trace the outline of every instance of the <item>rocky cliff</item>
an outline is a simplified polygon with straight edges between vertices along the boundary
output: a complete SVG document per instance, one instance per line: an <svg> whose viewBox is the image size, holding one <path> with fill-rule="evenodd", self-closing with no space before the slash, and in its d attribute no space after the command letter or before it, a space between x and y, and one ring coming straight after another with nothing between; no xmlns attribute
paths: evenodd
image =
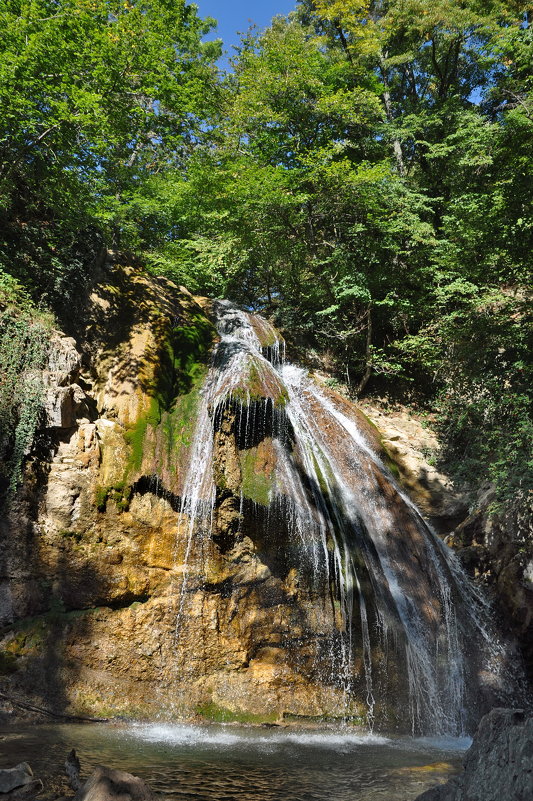
<svg viewBox="0 0 533 801"><path fill-rule="evenodd" d="M214 422L212 448L214 480L209 535L194 539L183 501L184 489L203 459L192 447L202 388L217 337L210 303L163 279L151 278L135 267L109 263L97 280L74 338L57 333L51 344L43 425L26 463L24 483L0 527L3 547L0 568L0 689L69 713L144 717L198 715L218 720L273 721L285 716L352 717L363 721L369 708L364 646L355 649L353 671L361 685L347 706L345 686L332 675L341 660L338 631L342 628L340 602L305 579L287 535L287 519L268 505L277 455L273 442L286 400L283 386L252 359L246 367L246 387L227 370L223 375L230 401L210 410ZM377 454L387 462L380 435L351 404L339 397L334 400L337 411L356 421ZM441 612L421 587L417 589L429 621ZM265 350L274 348L269 327L255 332ZM402 465L406 485L419 494L421 483ZM431 486L425 488L428 515L442 500L431 505ZM453 500L439 516L458 516ZM383 719L394 725L399 720L382 708ZM424 556L415 529L411 540ZM233 358L219 348L216 359ZM409 531L412 524L403 519L401 530ZM411 546L399 541L397 554Z"/></svg>
<svg viewBox="0 0 533 801"><path fill-rule="evenodd" d="M55 709L102 714L152 714L152 708L164 707L168 700L159 695L162 675L170 682L175 614L172 588L176 569L176 500L187 464L187 452L196 400L216 331L202 307L187 292L162 279L151 279L134 267L107 264L88 300L85 322L80 320L77 339L56 334L51 343L43 426L26 465L25 480L7 518L1 521L2 551L0 616L4 631L2 647L4 684Z"/></svg>
<svg viewBox="0 0 533 801"><path fill-rule="evenodd" d="M528 503L511 504L503 511L495 512L495 489L488 484L479 488L474 475L471 483L458 489L448 476L434 466L439 460L441 444L425 418L420 419L404 407L388 408L365 401L360 406L380 431L383 446L394 463L398 479L422 512L457 555L468 575L474 579L492 601L500 626L518 643L529 681L533 683L533 498Z"/></svg>
<svg viewBox="0 0 533 801"><path fill-rule="evenodd" d="M56 334L51 343L43 426L26 466L24 483L2 526L3 551L1 608L3 669L2 688L51 708L77 714L149 717L199 714L210 719L275 720L283 715L338 716L345 710L341 688L317 678L324 636L331 623L299 584L298 569L287 550L282 520L277 521L275 537L268 541L248 521L263 517L272 471L272 432L264 429L256 442L243 442L234 407L228 406L219 414L214 441L214 466L217 488L212 537L202 543L199 562L187 557L187 521L180 520L182 486L191 469L191 441L196 422L199 393L216 336L207 301L130 266L109 264L89 297L85 325L80 321L77 339ZM176 622L187 594L187 599L177 648ZM257 515L247 516L242 504L254 507ZM280 387L269 387L276 405ZM363 704L352 708L353 715L363 715ZM186 593L182 589L184 569L188 569Z"/></svg>

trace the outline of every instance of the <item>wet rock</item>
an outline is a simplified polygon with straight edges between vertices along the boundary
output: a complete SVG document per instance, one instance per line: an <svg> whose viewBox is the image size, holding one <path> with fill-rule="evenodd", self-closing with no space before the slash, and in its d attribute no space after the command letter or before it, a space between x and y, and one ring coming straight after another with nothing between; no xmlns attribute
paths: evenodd
<svg viewBox="0 0 533 801"><path fill-rule="evenodd" d="M214 330L195 299L167 282L119 265L105 273L91 295L88 327L76 342L65 337L54 346L51 373L52 420L45 434L51 450L34 454L9 521L0 520L0 553L6 553L0 586L0 618L9 624L27 618L23 626L0 635L0 646L16 659L17 673L3 679L45 706L82 714L155 718L163 704L168 713L219 719L277 720L281 714L335 716L347 704L342 682L337 681L343 623L340 604L316 566L315 550L303 554L290 538L309 535L295 518L329 479L327 469L318 481L302 479L306 465L285 412L286 395L273 369L258 355L243 358L244 385L230 371L216 391L225 401L210 407L214 426L213 469L216 494L212 522L194 532L182 510L202 383ZM387 534L393 560L402 561L406 550L419 565L427 565L423 544L403 510ZM358 427L371 450L384 460L379 435L346 399L324 390L330 404ZM436 629L439 613L426 570L416 571L415 593L429 626ZM354 467L344 446L342 430L315 401L312 414L329 433L347 475ZM362 638L355 637L354 673L361 690L346 713L358 717L366 715ZM399 494L385 488L377 475L368 493L360 493L371 504L386 492L393 507L402 509ZM269 325L263 322L255 333L274 362L277 342ZM398 423L388 438L398 448L410 439L410 422ZM403 690L401 669L388 669L390 696L399 698ZM91 414L75 406L76 385L88 395ZM430 475L421 495L440 483ZM429 512L452 514L453 509L429 506ZM361 565L363 589L372 585ZM333 549L324 555L324 566L333 560ZM229 342L223 358L236 353ZM382 660L382 650L376 651L376 667ZM238 326L244 314L235 311Z"/></svg>
<svg viewBox="0 0 533 801"><path fill-rule="evenodd" d="M30 784L33 780L33 773L31 768L28 763L24 762L12 768L0 770L0 793L8 793L16 788Z"/></svg>
<svg viewBox="0 0 533 801"><path fill-rule="evenodd" d="M490 510L495 498L494 488L490 487L479 495L471 514L447 537L446 541L456 552L466 571L479 582L491 589L497 609L507 630L519 644L529 679L533 682L533 586L531 582L533 571L533 510L524 509L520 504L512 505L503 512L495 514Z"/></svg>
<svg viewBox="0 0 533 801"><path fill-rule="evenodd" d="M80 778L80 770L81 768L79 759L76 754L76 752L73 748L69 753L65 761L65 771L72 789L76 792L81 789L83 783Z"/></svg>
<svg viewBox="0 0 533 801"><path fill-rule="evenodd" d="M533 715L520 710L502 709L495 708L481 720L472 745L465 757L463 773L441 786L433 788L420 795L416 801L506 801L529 801L533 796Z"/></svg>
<svg viewBox="0 0 533 801"><path fill-rule="evenodd" d="M22 801L26 799L34 799L44 788L43 782L39 779L31 781L27 784L17 788L6 794L1 796L5 801Z"/></svg>
<svg viewBox="0 0 533 801"><path fill-rule="evenodd" d="M86 782L75 795L74 801L154 801L155 797L152 791L142 779L124 771L98 766Z"/></svg>

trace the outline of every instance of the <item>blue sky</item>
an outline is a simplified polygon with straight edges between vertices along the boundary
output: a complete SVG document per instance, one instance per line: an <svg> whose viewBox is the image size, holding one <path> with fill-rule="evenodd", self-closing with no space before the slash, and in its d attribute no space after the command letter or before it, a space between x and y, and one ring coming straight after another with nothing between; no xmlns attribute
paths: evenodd
<svg viewBox="0 0 533 801"><path fill-rule="evenodd" d="M198 8L200 17L212 16L218 21L218 29L207 38L219 38L223 40L226 56L231 56L234 52L231 47L239 42L237 31L245 32L253 22L261 29L268 26L273 16L277 14L286 14L295 8L297 0L257 0L253 2L242 0L194 0Z"/></svg>

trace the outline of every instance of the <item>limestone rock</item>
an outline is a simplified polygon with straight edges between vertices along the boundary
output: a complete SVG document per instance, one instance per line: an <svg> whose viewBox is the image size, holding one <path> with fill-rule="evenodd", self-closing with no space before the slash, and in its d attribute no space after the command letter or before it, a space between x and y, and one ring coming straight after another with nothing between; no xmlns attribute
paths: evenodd
<svg viewBox="0 0 533 801"><path fill-rule="evenodd" d="M81 767L79 759L77 756L75 749L72 749L67 756L65 763L65 771L72 789L76 792L81 789L83 783L80 778L80 773Z"/></svg>
<svg viewBox="0 0 533 801"><path fill-rule="evenodd" d="M0 793L7 793L21 786L29 784L33 781L33 773L28 763L24 762L12 768L0 770Z"/></svg>
<svg viewBox="0 0 533 801"><path fill-rule="evenodd" d="M529 801L533 796L533 715L520 710L502 709L496 708L482 718L470 749L465 756L463 773L455 777L444 785L430 789L418 797L417 801L503 801Z"/></svg>
<svg viewBox="0 0 533 801"><path fill-rule="evenodd" d="M125 469L129 454L122 427L118 422L104 418L100 418L95 421L102 456L101 457L100 480L102 486L111 486L123 480Z"/></svg>
<svg viewBox="0 0 533 801"><path fill-rule="evenodd" d="M163 710L170 715L209 717L211 709L230 720L232 715L272 721L286 715L337 716L346 701L342 683L331 684L331 649L324 645L327 636L338 649L338 605L316 603L322 580L308 581L314 569L311 558L304 566L287 543L287 516L268 507L275 485L276 448L274 426L290 439L281 390L268 367L264 375L257 373L254 392L217 412L214 443L216 498L211 530L194 533L183 510L183 486L188 472L198 400L212 341L212 327L204 311L207 306L163 279L151 278L134 267L117 264L103 275L91 295L87 327L81 322L77 341L58 335L49 367L50 404L44 449L28 460L25 481L8 520L0 519L0 621L15 625L0 635L0 646L16 670L1 680L43 705L73 714L151 718ZM370 450L385 459L378 431L345 399L331 392L331 403L361 429ZM384 432L391 446L407 449L411 435L428 436L402 417ZM241 435L247 414L262 421L252 441ZM431 504L428 513L451 514L453 503ZM442 482L431 479L419 494L428 499ZM265 349L273 348L268 326L257 333ZM361 646L353 659L360 677L364 674ZM353 716L365 715L365 702L354 701ZM514 574L509 568L501 580L511 584ZM436 610L427 606L430 625ZM415 440L417 454L426 446Z"/></svg>
<svg viewBox="0 0 533 801"><path fill-rule="evenodd" d="M50 342L48 361L43 377L46 389L44 401L44 428L67 429L76 426L76 419L90 415L87 395L77 382L81 367L81 355L77 349L75 340L71 337L64 336L61 332L54 332Z"/></svg>
<svg viewBox="0 0 533 801"><path fill-rule="evenodd" d="M435 467L434 462L439 453L440 445L435 433L422 420L416 419L405 407L392 410L384 409L377 405L366 402L360 405L364 412L376 426L382 436L383 447L398 469L400 482L421 510L431 521L441 533L448 533L452 527L465 517L468 511L469 497L456 488L450 478Z"/></svg>
<svg viewBox="0 0 533 801"><path fill-rule="evenodd" d="M86 782L75 795L74 801L155 801L155 797L148 785L140 778L124 771L98 766Z"/></svg>
<svg viewBox="0 0 533 801"><path fill-rule="evenodd" d="M56 386L48 387L44 403L44 411L46 418L45 426L48 428L71 428L76 425L77 418L85 416L87 409L84 403L86 399L86 394L77 384L73 384L66 387Z"/></svg>
<svg viewBox="0 0 533 801"><path fill-rule="evenodd" d="M57 330L53 335L50 342L48 361L46 372L49 385L64 386L69 384L80 369L81 363L81 356L77 349L76 342L74 338L66 336Z"/></svg>

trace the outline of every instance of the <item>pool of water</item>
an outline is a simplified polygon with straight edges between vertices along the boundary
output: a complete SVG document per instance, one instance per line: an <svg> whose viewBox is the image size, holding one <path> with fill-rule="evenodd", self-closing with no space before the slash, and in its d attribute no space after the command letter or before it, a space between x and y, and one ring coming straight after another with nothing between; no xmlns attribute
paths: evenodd
<svg viewBox="0 0 533 801"><path fill-rule="evenodd" d="M470 743L467 739L390 737L353 732L348 729L323 730L283 728L241 727L231 725L81 724L11 727L0 730L0 767L9 767L21 761L29 762L36 776L43 778L59 772L70 749L75 747L85 777L98 764L129 771L144 778L155 791L174 801L318 801L409 801L430 786L446 779L460 767L463 754Z"/></svg>

